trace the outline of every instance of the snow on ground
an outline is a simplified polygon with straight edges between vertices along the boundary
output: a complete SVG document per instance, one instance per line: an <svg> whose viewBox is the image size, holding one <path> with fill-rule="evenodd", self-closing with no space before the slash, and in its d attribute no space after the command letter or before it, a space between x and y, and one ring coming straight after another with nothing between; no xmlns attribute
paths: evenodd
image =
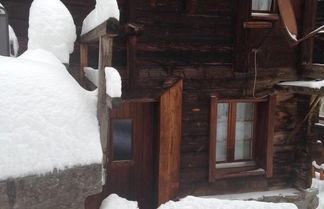
<svg viewBox="0 0 324 209"><path fill-rule="evenodd" d="M206 196L201 196L204 198L214 198L218 199L237 200L245 200L252 199L257 200L264 197L279 196L287 197L288 196L293 196L299 193L300 193L297 189L291 188L287 188L289 189L274 190L270 191L266 191L252 192L246 193L228 194L224 195Z"/></svg>
<svg viewBox="0 0 324 209"><path fill-rule="evenodd" d="M82 35L90 31L111 17L116 18L118 21L120 15L117 2L116 0L96 0L96 4L95 9L90 12L84 20L83 23L81 35Z"/></svg>
<svg viewBox="0 0 324 209"><path fill-rule="evenodd" d="M280 85L297 86L302 87L306 87L315 89L319 89L324 86L324 80L320 81L296 81L282 82L278 84Z"/></svg>
<svg viewBox="0 0 324 209"><path fill-rule="evenodd" d="M60 60L64 63L69 63L69 54L73 52L74 47L74 43L76 39L76 28L74 24L72 16L68 10L60 0L34 0L30 9L29 20L28 39L29 37L28 45L28 49L37 49L41 48L51 52Z"/></svg>
<svg viewBox="0 0 324 209"><path fill-rule="evenodd" d="M100 209L138 209L138 203L135 201L130 201L126 199L122 198L115 194L111 194L105 199L103 201L101 205Z"/></svg>
<svg viewBox="0 0 324 209"><path fill-rule="evenodd" d="M105 69L106 85L106 94L110 96L111 97L121 97L122 91L122 84L121 77L118 71L114 68L110 67L106 67Z"/></svg>
<svg viewBox="0 0 324 209"><path fill-rule="evenodd" d="M158 209L248 209L298 209L296 208L298 207L291 203L268 203L253 201L230 200L221 200L213 198L209 198L209 199L190 196L187 197L176 202L172 201L170 201L160 206Z"/></svg>
<svg viewBox="0 0 324 209"><path fill-rule="evenodd" d="M42 50L29 50L18 58L13 58L0 56L1 69L0 74L0 169L0 180L37 174L42 174L53 171L53 169L64 169L80 165L86 165L94 163L101 163L102 159L102 153L99 134L99 128L96 116L96 92L89 92L81 88L78 84L70 75L65 68L55 56L49 52Z"/></svg>

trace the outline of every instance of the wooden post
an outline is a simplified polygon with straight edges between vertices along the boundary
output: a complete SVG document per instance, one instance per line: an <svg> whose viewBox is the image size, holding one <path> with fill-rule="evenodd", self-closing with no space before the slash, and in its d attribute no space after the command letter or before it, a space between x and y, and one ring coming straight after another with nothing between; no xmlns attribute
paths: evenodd
<svg viewBox="0 0 324 209"><path fill-rule="evenodd" d="M128 87L133 88L137 87L136 86L136 80L137 76L136 67L136 49L137 37L135 36L130 36L129 38L128 36L127 47L127 63L128 81Z"/></svg>
<svg viewBox="0 0 324 209"><path fill-rule="evenodd" d="M316 22L316 18L317 4L318 0L306 0L304 3L305 9L304 7L303 22L303 35L307 34L313 30ZM301 60L301 64L308 63L306 64L312 63L313 55L313 50L314 40L315 39L311 38L303 43L302 42Z"/></svg>
<svg viewBox="0 0 324 209"><path fill-rule="evenodd" d="M86 44L80 44L80 78L81 84L84 84L85 75L84 71L84 67L87 67L88 65L88 45Z"/></svg>
<svg viewBox="0 0 324 209"><path fill-rule="evenodd" d="M100 135L103 152L104 157L103 161L103 165L106 165L107 159L107 144L109 124L109 114L108 107L106 103L106 84L105 71L105 67L113 65L112 64L112 55L113 41L113 37L112 37L108 35L104 35L99 38L99 62L98 66L99 70L99 77L98 94L97 115L100 127Z"/></svg>

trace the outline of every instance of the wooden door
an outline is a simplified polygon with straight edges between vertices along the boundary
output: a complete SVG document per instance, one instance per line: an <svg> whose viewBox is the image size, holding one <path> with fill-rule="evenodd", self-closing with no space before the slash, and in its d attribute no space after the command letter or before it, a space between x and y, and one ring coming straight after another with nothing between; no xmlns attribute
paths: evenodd
<svg viewBox="0 0 324 209"><path fill-rule="evenodd" d="M154 188L153 155L153 139L154 134L153 115L153 103L124 103L119 110L112 110L110 113L110 128L108 144L108 164L107 166L108 174L103 193L107 196L112 193L115 193L122 197L132 200L138 201L140 209L152 209L155 201Z"/></svg>

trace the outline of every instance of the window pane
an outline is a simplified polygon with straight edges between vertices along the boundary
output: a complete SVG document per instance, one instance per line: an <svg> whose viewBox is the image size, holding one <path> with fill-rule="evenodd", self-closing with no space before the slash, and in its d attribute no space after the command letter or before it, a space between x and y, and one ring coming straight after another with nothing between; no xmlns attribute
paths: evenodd
<svg viewBox="0 0 324 209"><path fill-rule="evenodd" d="M237 103L236 116L235 138L235 148L234 159L237 160L243 160L250 159L252 156L252 146L253 132L254 120L253 122L254 114L254 104L252 103Z"/></svg>
<svg viewBox="0 0 324 209"><path fill-rule="evenodd" d="M114 161L125 160L131 160L132 158L132 120L114 120L112 121L113 145L113 159Z"/></svg>
<svg viewBox="0 0 324 209"><path fill-rule="evenodd" d="M261 11L269 11L271 10L272 0L252 0L252 10Z"/></svg>
<svg viewBox="0 0 324 209"><path fill-rule="evenodd" d="M237 108L236 119L239 121L246 121L251 120L253 119L254 105L253 103L237 103Z"/></svg>
<svg viewBox="0 0 324 209"><path fill-rule="evenodd" d="M227 103L221 103L217 105L217 133L216 142L216 161L226 161L227 157L227 147L228 127L228 120L229 104Z"/></svg>

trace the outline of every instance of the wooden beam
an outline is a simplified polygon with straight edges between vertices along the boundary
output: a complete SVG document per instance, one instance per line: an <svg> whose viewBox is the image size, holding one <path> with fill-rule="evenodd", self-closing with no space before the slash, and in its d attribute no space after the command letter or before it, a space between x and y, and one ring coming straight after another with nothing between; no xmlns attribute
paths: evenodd
<svg viewBox="0 0 324 209"><path fill-rule="evenodd" d="M113 65L112 64L112 55L113 41L113 37L108 35L104 35L99 38L99 62L98 66L99 70L99 78L98 93L97 116L99 122L100 128L100 135L103 151L104 156L103 165L106 165L107 159L107 152L106 154L108 143L107 145L108 134L109 122L108 120L109 116L109 112L108 107L106 101L106 86L105 71L105 67Z"/></svg>
<svg viewBox="0 0 324 209"><path fill-rule="evenodd" d="M84 67L87 67L88 65L88 45L86 44L80 44L80 79L82 84L84 84L85 78Z"/></svg>
<svg viewBox="0 0 324 209"><path fill-rule="evenodd" d="M314 30L315 25L316 21L316 17L318 0L308 0L304 2L304 7L303 12L304 10L303 17L303 26L302 31L303 29L303 35L307 34ZM314 40L310 39L302 43L301 58L300 63L312 63L313 57L313 52Z"/></svg>
<svg viewBox="0 0 324 209"><path fill-rule="evenodd" d="M273 23L272 22L264 21L248 21L243 23L243 27L249 29L271 29L273 27Z"/></svg>
<svg viewBox="0 0 324 209"><path fill-rule="evenodd" d="M324 79L324 73L323 75L324 69L324 64L303 64L301 67L300 72L301 78L304 79Z"/></svg>
<svg viewBox="0 0 324 209"><path fill-rule="evenodd" d="M136 63L136 53L137 37L135 36L129 36L127 42L127 64L128 80L128 84L129 88L136 88L136 80L137 76Z"/></svg>
<svg viewBox="0 0 324 209"><path fill-rule="evenodd" d="M114 18L109 18L109 19L98 26L92 30L87 33L83 35L81 35L81 43L94 43L99 41L100 37L104 36L113 37L117 36L119 33L119 29L120 29L118 20Z"/></svg>

